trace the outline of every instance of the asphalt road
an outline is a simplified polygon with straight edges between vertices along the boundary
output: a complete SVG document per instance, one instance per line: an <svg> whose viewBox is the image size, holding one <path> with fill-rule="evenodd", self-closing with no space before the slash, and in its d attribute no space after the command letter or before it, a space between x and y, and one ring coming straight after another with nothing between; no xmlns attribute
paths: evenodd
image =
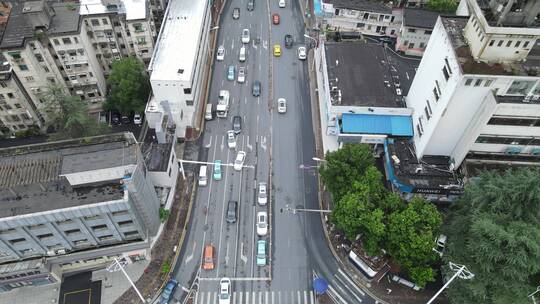
<svg viewBox="0 0 540 304"><path fill-rule="evenodd" d="M286 208L307 208L318 209L315 163L312 159L315 151L310 99L307 62L298 59L296 49L304 43L304 26L299 5L296 1L287 1L286 8L279 8L277 0L257 1L253 12L246 11L246 1L230 0L224 9L219 29L218 44L225 46L225 60L214 62L210 99L215 106L219 90L229 90L231 98L230 110L227 117L207 122L203 138L203 150L198 160L212 162L219 159L225 164L234 162L237 151L247 151L246 167L240 172L224 166L222 180L217 181L212 178L213 171L209 165L209 184L197 190L190 227L174 274L180 285L174 296L178 299L193 298L195 303L217 303L219 279L229 277L233 282L233 303L315 303L311 283L315 274L328 280L337 299L344 303L371 303L343 272L327 246L318 213L287 212ZM232 118L236 114L243 119L242 131L237 137L237 150L227 148L226 131L232 129ZM256 235L255 216L257 211L267 211L270 216L269 234L261 238ZM212 244L216 250L215 270L201 270L202 250L206 244ZM229 65L247 67L246 84L227 80L226 72ZM256 202L256 184L266 181L271 188L268 206L259 206ZM256 266L256 242L259 238L267 241L267 266ZM229 224L225 221L226 207L229 200L239 201L239 217L237 223ZM237 59L241 45L241 33L244 28L250 29L251 40L247 47L247 61L242 63ZM254 80L261 80L262 90L260 97L252 97L251 86ZM278 115L276 100L282 97L287 100L287 113ZM292 34L295 43L290 50L284 47L284 34ZM279 58L272 55L273 44L281 44L282 54ZM270 15L275 12L280 13L280 25L271 24ZM233 7L241 8L240 20L232 20Z"/></svg>

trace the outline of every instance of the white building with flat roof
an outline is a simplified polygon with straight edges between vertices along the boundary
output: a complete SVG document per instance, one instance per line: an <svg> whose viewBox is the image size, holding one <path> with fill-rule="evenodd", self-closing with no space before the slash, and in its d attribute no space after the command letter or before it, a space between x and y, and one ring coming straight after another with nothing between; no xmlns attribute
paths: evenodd
<svg viewBox="0 0 540 304"><path fill-rule="evenodd" d="M439 17L435 26L428 45L406 99L408 107L414 109L413 122L415 131L414 142L418 159L428 155L448 156L456 169L467 156L488 159L504 159L505 163L527 159L538 163L540 152L540 79L537 75L539 64L538 60L528 56L540 35L540 28L534 24L529 25L512 23L507 25L498 17L493 18L489 7L480 6L476 0L463 0L459 11L467 16L449 17ZM540 6L536 6L535 16L540 11Z"/></svg>
<svg viewBox="0 0 540 304"><path fill-rule="evenodd" d="M196 117L202 108L200 103L204 100L205 88L206 64L209 64L208 47L209 28L211 20L210 2L206 1L193 1L171 0L168 5L149 68L151 74L150 79L153 92L153 96L147 105L146 116L150 128L160 130L166 116L170 116L171 120L176 126L176 136L182 138L186 137L186 130L195 127L197 121Z"/></svg>

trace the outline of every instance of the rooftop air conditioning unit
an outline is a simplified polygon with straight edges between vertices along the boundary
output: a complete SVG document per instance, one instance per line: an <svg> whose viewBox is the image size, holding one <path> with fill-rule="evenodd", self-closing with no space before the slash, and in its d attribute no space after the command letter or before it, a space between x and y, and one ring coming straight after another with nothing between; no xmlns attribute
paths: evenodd
<svg viewBox="0 0 540 304"><path fill-rule="evenodd" d="M65 254L66 252L66 250L64 249L60 249L55 252L58 254Z"/></svg>
<svg viewBox="0 0 540 304"><path fill-rule="evenodd" d="M57 254L53 251L48 251L46 252L47 256L54 256Z"/></svg>

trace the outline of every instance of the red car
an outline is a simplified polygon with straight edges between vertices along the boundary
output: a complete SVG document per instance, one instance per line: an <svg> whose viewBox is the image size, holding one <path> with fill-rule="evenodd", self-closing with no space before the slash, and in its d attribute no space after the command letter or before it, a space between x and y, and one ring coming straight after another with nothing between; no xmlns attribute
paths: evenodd
<svg viewBox="0 0 540 304"><path fill-rule="evenodd" d="M274 25L278 25L280 22L280 17L278 13L274 13L273 15L272 13L272 17L273 23Z"/></svg>

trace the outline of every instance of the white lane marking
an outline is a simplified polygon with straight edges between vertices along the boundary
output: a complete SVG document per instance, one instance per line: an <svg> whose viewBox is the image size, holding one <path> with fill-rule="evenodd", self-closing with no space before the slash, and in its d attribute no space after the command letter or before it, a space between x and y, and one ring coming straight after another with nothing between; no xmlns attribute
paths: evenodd
<svg viewBox="0 0 540 304"><path fill-rule="evenodd" d="M254 292L252 292L252 295L253 303L257 303L256 300L256 293Z"/></svg>
<svg viewBox="0 0 540 304"><path fill-rule="evenodd" d="M265 151L267 149L266 142L266 136L261 136L261 149L262 147Z"/></svg>
<svg viewBox="0 0 540 304"><path fill-rule="evenodd" d="M331 294L332 294L338 298L341 302L346 304L347 303L335 290L330 284L328 287L328 288Z"/></svg>
<svg viewBox="0 0 540 304"><path fill-rule="evenodd" d="M243 292L238 292L239 296L239 300L238 303L243 303L242 299L243 301Z"/></svg>
<svg viewBox="0 0 540 304"><path fill-rule="evenodd" d="M260 102L260 97L257 97L257 103L259 106Z"/></svg>
<svg viewBox="0 0 540 304"><path fill-rule="evenodd" d="M312 290L310 290L310 303L315 303L314 296L314 294Z"/></svg>
<svg viewBox="0 0 540 304"><path fill-rule="evenodd" d="M237 292L233 292L232 297L232 303L236 303L236 298Z"/></svg>
<svg viewBox="0 0 540 304"><path fill-rule="evenodd" d="M273 290L272 292L271 295L271 300L272 304L274 304L275 295Z"/></svg>
<svg viewBox="0 0 540 304"><path fill-rule="evenodd" d="M185 264L186 264L193 259L194 254L196 246L196 242L194 242L192 251L190 255L186 257Z"/></svg>
<svg viewBox="0 0 540 304"><path fill-rule="evenodd" d="M225 136L222 136L222 142L221 140L220 150L222 151L224 147L224 144Z"/></svg>
<svg viewBox="0 0 540 304"><path fill-rule="evenodd" d="M363 296L365 296L365 294L346 274L341 268L338 268L338 272L353 286L355 290Z"/></svg>
<svg viewBox="0 0 540 304"><path fill-rule="evenodd" d="M252 151L252 146L249 142L249 135L245 137L247 137L246 145L249 150Z"/></svg>
<svg viewBox="0 0 540 304"><path fill-rule="evenodd" d="M301 303L301 292L299 291L297 291L297 295L298 303Z"/></svg>
<svg viewBox="0 0 540 304"><path fill-rule="evenodd" d="M247 104L247 97L244 98L244 103Z"/></svg>
<svg viewBox="0 0 540 304"><path fill-rule="evenodd" d="M307 303L308 299L307 295L307 291L305 289L304 292L304 303Z"/></svg>
<svg viewBox="0 0 540 304"><path fill-rule="evenodd" d="M241 260L245 263L247 263L247 256L245 254L245 250L244 252L245 248L243 241L241 244Z"/></svg>
<svg viewBox="0 0 540 304"><path fill-rule="evenodd" d="M210 148L211 147L212 139L212 134L210 137L209 143L206 145L205 146L206 148Z"/></svg>
<svg viewBox="0 0 540 304"><path fill-rule="evenodd" d="M211 296L211 294L208 294L207 300L206 303L209 304L210 304Z"/></svg>
<svg viewBox="0 0 540 304"><path fill-rule="evenodd" d="M229 242L227 242L226 247L225 263L227 265L228 265L229 257Z"/></svg>
<svg viewBox="0 0 540 304"><path fill-rule="evenodd" d="M234 48L234 40L236 39L232 39L231 44L231 50L235 49Z"/></svg>
<svg viewBox="0 0 540 304"><path fill-rule="evenodd" d="M362 299L357 296L356 293L352 292L348 292L348 294L350 294L354 296L358 301L358 303L362 302ZM338 276L335 276L335 277L343 286L347 286L348 287L346 283ZM343 288L336 284L336 287L340 289L344 294L345 292L345 290ZM335 282L337 281L333 280L331 281Z"/></svg>
<svg viewBox="0 0 540 304"><path fill-rule="evenodd" d="M259 62L259 71L261 71L261 64Z"/></svg>
<svg viewBox="0 0 540 304"><path fill-rule="evenodd" d="M259 295L259 299L258 303L262 303L262 293L260 292L257 294Z"/></svg>

